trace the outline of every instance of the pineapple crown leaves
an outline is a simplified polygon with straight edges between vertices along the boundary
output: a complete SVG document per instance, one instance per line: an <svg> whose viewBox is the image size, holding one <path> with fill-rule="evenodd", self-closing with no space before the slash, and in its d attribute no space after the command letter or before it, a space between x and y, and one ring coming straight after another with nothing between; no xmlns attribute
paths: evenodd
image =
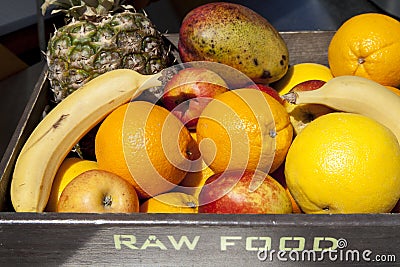
<svg viewBox="0 0 400 267"><path fill-rule="evenodd" d="M41 7L42 13L44 16L48 9L52 8L52 14L62 12L66 13L66 16L71 17L76 19L85 18L89 18L106 16L111 12L117 11L121 9L134 9L134 7L130 5L124 5L125 0L45 0Z"/></svg>

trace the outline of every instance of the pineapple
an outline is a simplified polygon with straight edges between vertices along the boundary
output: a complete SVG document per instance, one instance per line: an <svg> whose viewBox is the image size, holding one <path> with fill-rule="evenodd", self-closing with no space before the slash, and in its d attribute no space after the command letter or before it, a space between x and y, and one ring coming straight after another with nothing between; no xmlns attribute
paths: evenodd
<svg viewBox="0 0 400 267"><path fill-rule="evenodd" d="M48 77L54 96L54 101L58 103L78 88L95 77L110 70L121 68L133 69L142 74L153 74L158 72L174 63L170 48L160 33L145 14L131 11L132 6L123 6L119 0L45 0L42 6L43 15L49 7L54 7L53 12L65 12L71 20L68 24L56 30L54 34L49 40L46 54L48 69Z"/></svg>

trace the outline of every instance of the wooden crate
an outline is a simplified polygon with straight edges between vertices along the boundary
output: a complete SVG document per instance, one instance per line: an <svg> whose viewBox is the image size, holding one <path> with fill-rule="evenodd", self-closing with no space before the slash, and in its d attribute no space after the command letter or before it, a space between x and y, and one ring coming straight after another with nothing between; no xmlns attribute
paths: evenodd
<svg viewBox="0 0 400 267"><path fill-rule="evenodd" d="M393 267L400 258L400 215L396 214L309 215L303 214L277 215L161 214L69 214L47 213L16 213L12 211L8 193L13 166L22 145L40 119L41 114L49 99L48 88L44 70L37 83L35 89L0 165L1 176L0 185L1 206L0 221L0 265L73 265L158 266L226 266L234 264L238 266L264 266L268 264L285 265L289 263L320 266L337 264L341 266L355 263L362 266L379 262ZM290 32L282 34L289 48L291 64L306 62L314 62L327 65L327 48L333 32ZM175 45L178 37L173 34L167 36Z"/></svg>

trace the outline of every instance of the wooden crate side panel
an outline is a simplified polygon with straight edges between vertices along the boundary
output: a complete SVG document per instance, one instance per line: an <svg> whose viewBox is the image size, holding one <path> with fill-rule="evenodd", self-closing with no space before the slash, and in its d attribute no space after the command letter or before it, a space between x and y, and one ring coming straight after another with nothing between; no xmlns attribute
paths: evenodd
<svg viewBox="0 0 400 267"><path fill-rule="evenodd" d="M14 214L12 223L0 221L1 242L0 249L0 265L81 266L93 265L100 266L110 265L117 266L228 266L234 264L238 266L265 266L272 263L276 266L286 266L291 263L303 266L323 266L337 264L341 266L358 264L362 266L373 263L376 255L385 255L387 266L394 266L399 256L400 238L398 229L400 221L396 215L295 215L291 216L279 215L211 215L197 214L185 215L181 214L103 215L77 214ZM332 253L333 261L328 253L322 254L321 249L327 249L333 247L338 253ZM268 258L263 254L256 254L268 246ZM292 249L308 253L299 254L289 254ZM286 251L280 258L277 251ZM296 260L296 255L308 257ZM315 251L315 255L308 252Z"/></svg>
<svg viewBox="0 0 400 267"><path fill-rule="evenodd" d="M328 66L328 59L327 55L329 44L334 32L329 31L325 32L304 32L282 33L282 36L286 43L288 47L289 51L289 60L290 64L294 64L308 62L312 62L322 64Z"/></svg>

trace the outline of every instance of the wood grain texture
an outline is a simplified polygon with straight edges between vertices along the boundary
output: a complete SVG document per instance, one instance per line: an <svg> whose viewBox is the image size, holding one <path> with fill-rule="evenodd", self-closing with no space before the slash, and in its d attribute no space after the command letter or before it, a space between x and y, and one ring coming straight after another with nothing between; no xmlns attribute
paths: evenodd
<svg viewBox="0 0 400 267"><path fill-rule="evenodd" d="M300 247L304 241L304 249L312 250L317 245L321 248L332 246L329 240L341 240L347 242L348 247L358 251L360 259L362 251L371 250L374 254L368 255L369 259L378 254L393 255L398 257L400 219L396 214L374 215L229 215L207 214L111 214L107 215L95 214L37 214L9 213L6 219L0 220L0 266L38 265L43 266L85 266L89 265L102 266L108 265L122 266L226 266L234 264L238 266L264 266L271 262L278 266L286 266L287 262L278 260L277 255L262 262L257 256L258 248L265 246L265 240L269 240L271 247L276 253L284 246L288 249ZM332 264L326 253L326 258L320 261L316 259L302 262L306 266L318 262L318 266ZM358 261L340 261L341 267ZM362 258L358 263L367 264ZM395 266L392 261L390 266Z"/></svg>

